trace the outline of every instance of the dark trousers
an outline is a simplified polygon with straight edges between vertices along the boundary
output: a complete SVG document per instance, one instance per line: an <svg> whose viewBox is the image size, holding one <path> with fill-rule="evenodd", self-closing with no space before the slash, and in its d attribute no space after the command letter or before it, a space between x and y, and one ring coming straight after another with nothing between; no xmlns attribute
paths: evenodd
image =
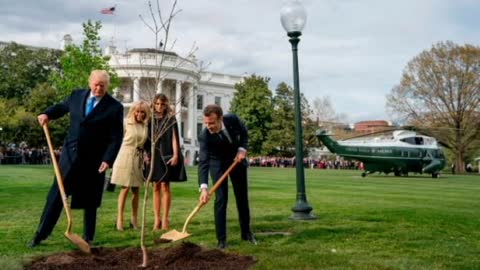
<svg viewBox="0 0 480 270"><path fill-rule="evenodd" d="M231 180L235 196L239 219L242 236L250 233L250 214L248 196L248 191L247 168L244 164L238 164L229 175ZM222 241L226 241L226 219L228 199L228 181L226 181L217 189L214 204L214 210L215 224L217 240ZM210 173L214 183L220 178L227 169L230 164L222 164L219 162L210 162Z"/></svg>
<svg viewBox="0 0 480 270"><path fill-rule="evenodd" d="M60 192L56 183L54 183L51 188L48 195L40 220L39 225L36 232L35 237L38 242L47 238L52 232L58 220L63 209L63 205L62 198ZM97 208L85 208L84 211L84 233L83 238L87 241L93 241L95 233L96 223Z"/></svg>

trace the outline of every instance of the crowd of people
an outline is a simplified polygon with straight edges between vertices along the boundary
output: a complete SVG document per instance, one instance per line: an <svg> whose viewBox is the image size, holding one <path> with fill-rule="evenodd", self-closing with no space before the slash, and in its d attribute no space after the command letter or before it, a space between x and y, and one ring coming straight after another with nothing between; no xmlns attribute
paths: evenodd
<svg viewBox="0 0 480 270"><path fill-rule="evenodd" d="M313 158L303 158L303 164L305 168L318 169L342 169L363 170L363 163L356 161L345 160L337 158L333 159L329 159L323 158L319 159ZM287 168L296 166L295 158L276 157L264 156L260 156L258 157L250 157L249 162L250 166L261 167L272 167Z"/></svg>
<svg viewBox="0 0 480 270"><path fill-rule="evenodd" d="M4 147L0 146L0 164L28 164L32 165L39 164L51 164L51 160L50 155L46 147L41 148L29 147L17 147L14 145L10 145L12 146ZM57 148L59 149L55 149L55 154L57 158L60 156L61 148Z"/></svg>

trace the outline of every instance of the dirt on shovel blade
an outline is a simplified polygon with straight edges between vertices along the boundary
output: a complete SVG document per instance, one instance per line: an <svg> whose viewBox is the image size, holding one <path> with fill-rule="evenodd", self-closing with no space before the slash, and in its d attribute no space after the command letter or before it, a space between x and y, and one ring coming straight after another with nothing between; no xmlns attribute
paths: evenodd
<svg viewBox="0 0 480 270"><path fill-rule="evenodd" d="M63 253L54 254L49 256L35 259L30 264L25 266L25 270L61 270L65 269L74 270L83 270L87 269L102 270L121 270L156 269L161 270L165 269L202 270L233 270L248 269L256 263L255 259L250 256L244 256L233 254L225 253L217 249L206 249L192 243L184 242L182 244L164 249L154 248L149 248L149 258L148 267L144 268L139 267L142 262L142 254L140 248L113 249L105 248L99 248L92 250L92 254L86 254L80 251L74 251Z"/></svg>

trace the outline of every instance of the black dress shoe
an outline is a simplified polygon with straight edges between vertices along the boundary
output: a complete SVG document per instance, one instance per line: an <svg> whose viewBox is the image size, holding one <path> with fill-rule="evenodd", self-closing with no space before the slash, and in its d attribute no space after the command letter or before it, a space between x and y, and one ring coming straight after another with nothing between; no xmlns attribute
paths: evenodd
<svg viewBox="0 0 480 270"><path fill-rule="evenodd" d="M243 239L241 240L247 241L254 245L257 245L258 244L255 238L253 233L245 233L247 234L242 234L241 238Z"/></svg>
<svg viewBox="0 0 480 270"><path fill-rule="evenodd" d="M225 249L227 246L227 244L225 240L219 240L217 246L218 249Z"/></svg>
<svg viewBox="0 0 480 270"><path fill-rule="evenodd" d="M30 248L34 248L40 244L41 240L40 240L36 237L34 237L31 242L27 244L27 247Z"/></svg>

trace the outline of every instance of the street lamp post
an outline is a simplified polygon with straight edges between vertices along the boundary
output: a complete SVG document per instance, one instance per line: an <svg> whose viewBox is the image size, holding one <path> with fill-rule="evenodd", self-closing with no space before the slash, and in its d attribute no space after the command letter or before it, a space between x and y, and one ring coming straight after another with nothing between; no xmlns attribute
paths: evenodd
<svg viewBox="0 0 480 270"><path fill-rule="evenodd" d="M300 98L299 81L297 46L300 40L301 32L302 31L306 21L306 11L298 0L291 0L281 9L281 23L290 38L289 40L292 46L293 60L294 95L295 117L295 124L296 132L295 136L296 146L296 154L295 158L296 168L296 183L297 187L296 204L292 207L293 215L289 218L296 220L305 220L314 219L315 217L311 214L312 208L307 201L305 189L305 182L303 161L304 155L303 148L302 119Z"/></svg>

